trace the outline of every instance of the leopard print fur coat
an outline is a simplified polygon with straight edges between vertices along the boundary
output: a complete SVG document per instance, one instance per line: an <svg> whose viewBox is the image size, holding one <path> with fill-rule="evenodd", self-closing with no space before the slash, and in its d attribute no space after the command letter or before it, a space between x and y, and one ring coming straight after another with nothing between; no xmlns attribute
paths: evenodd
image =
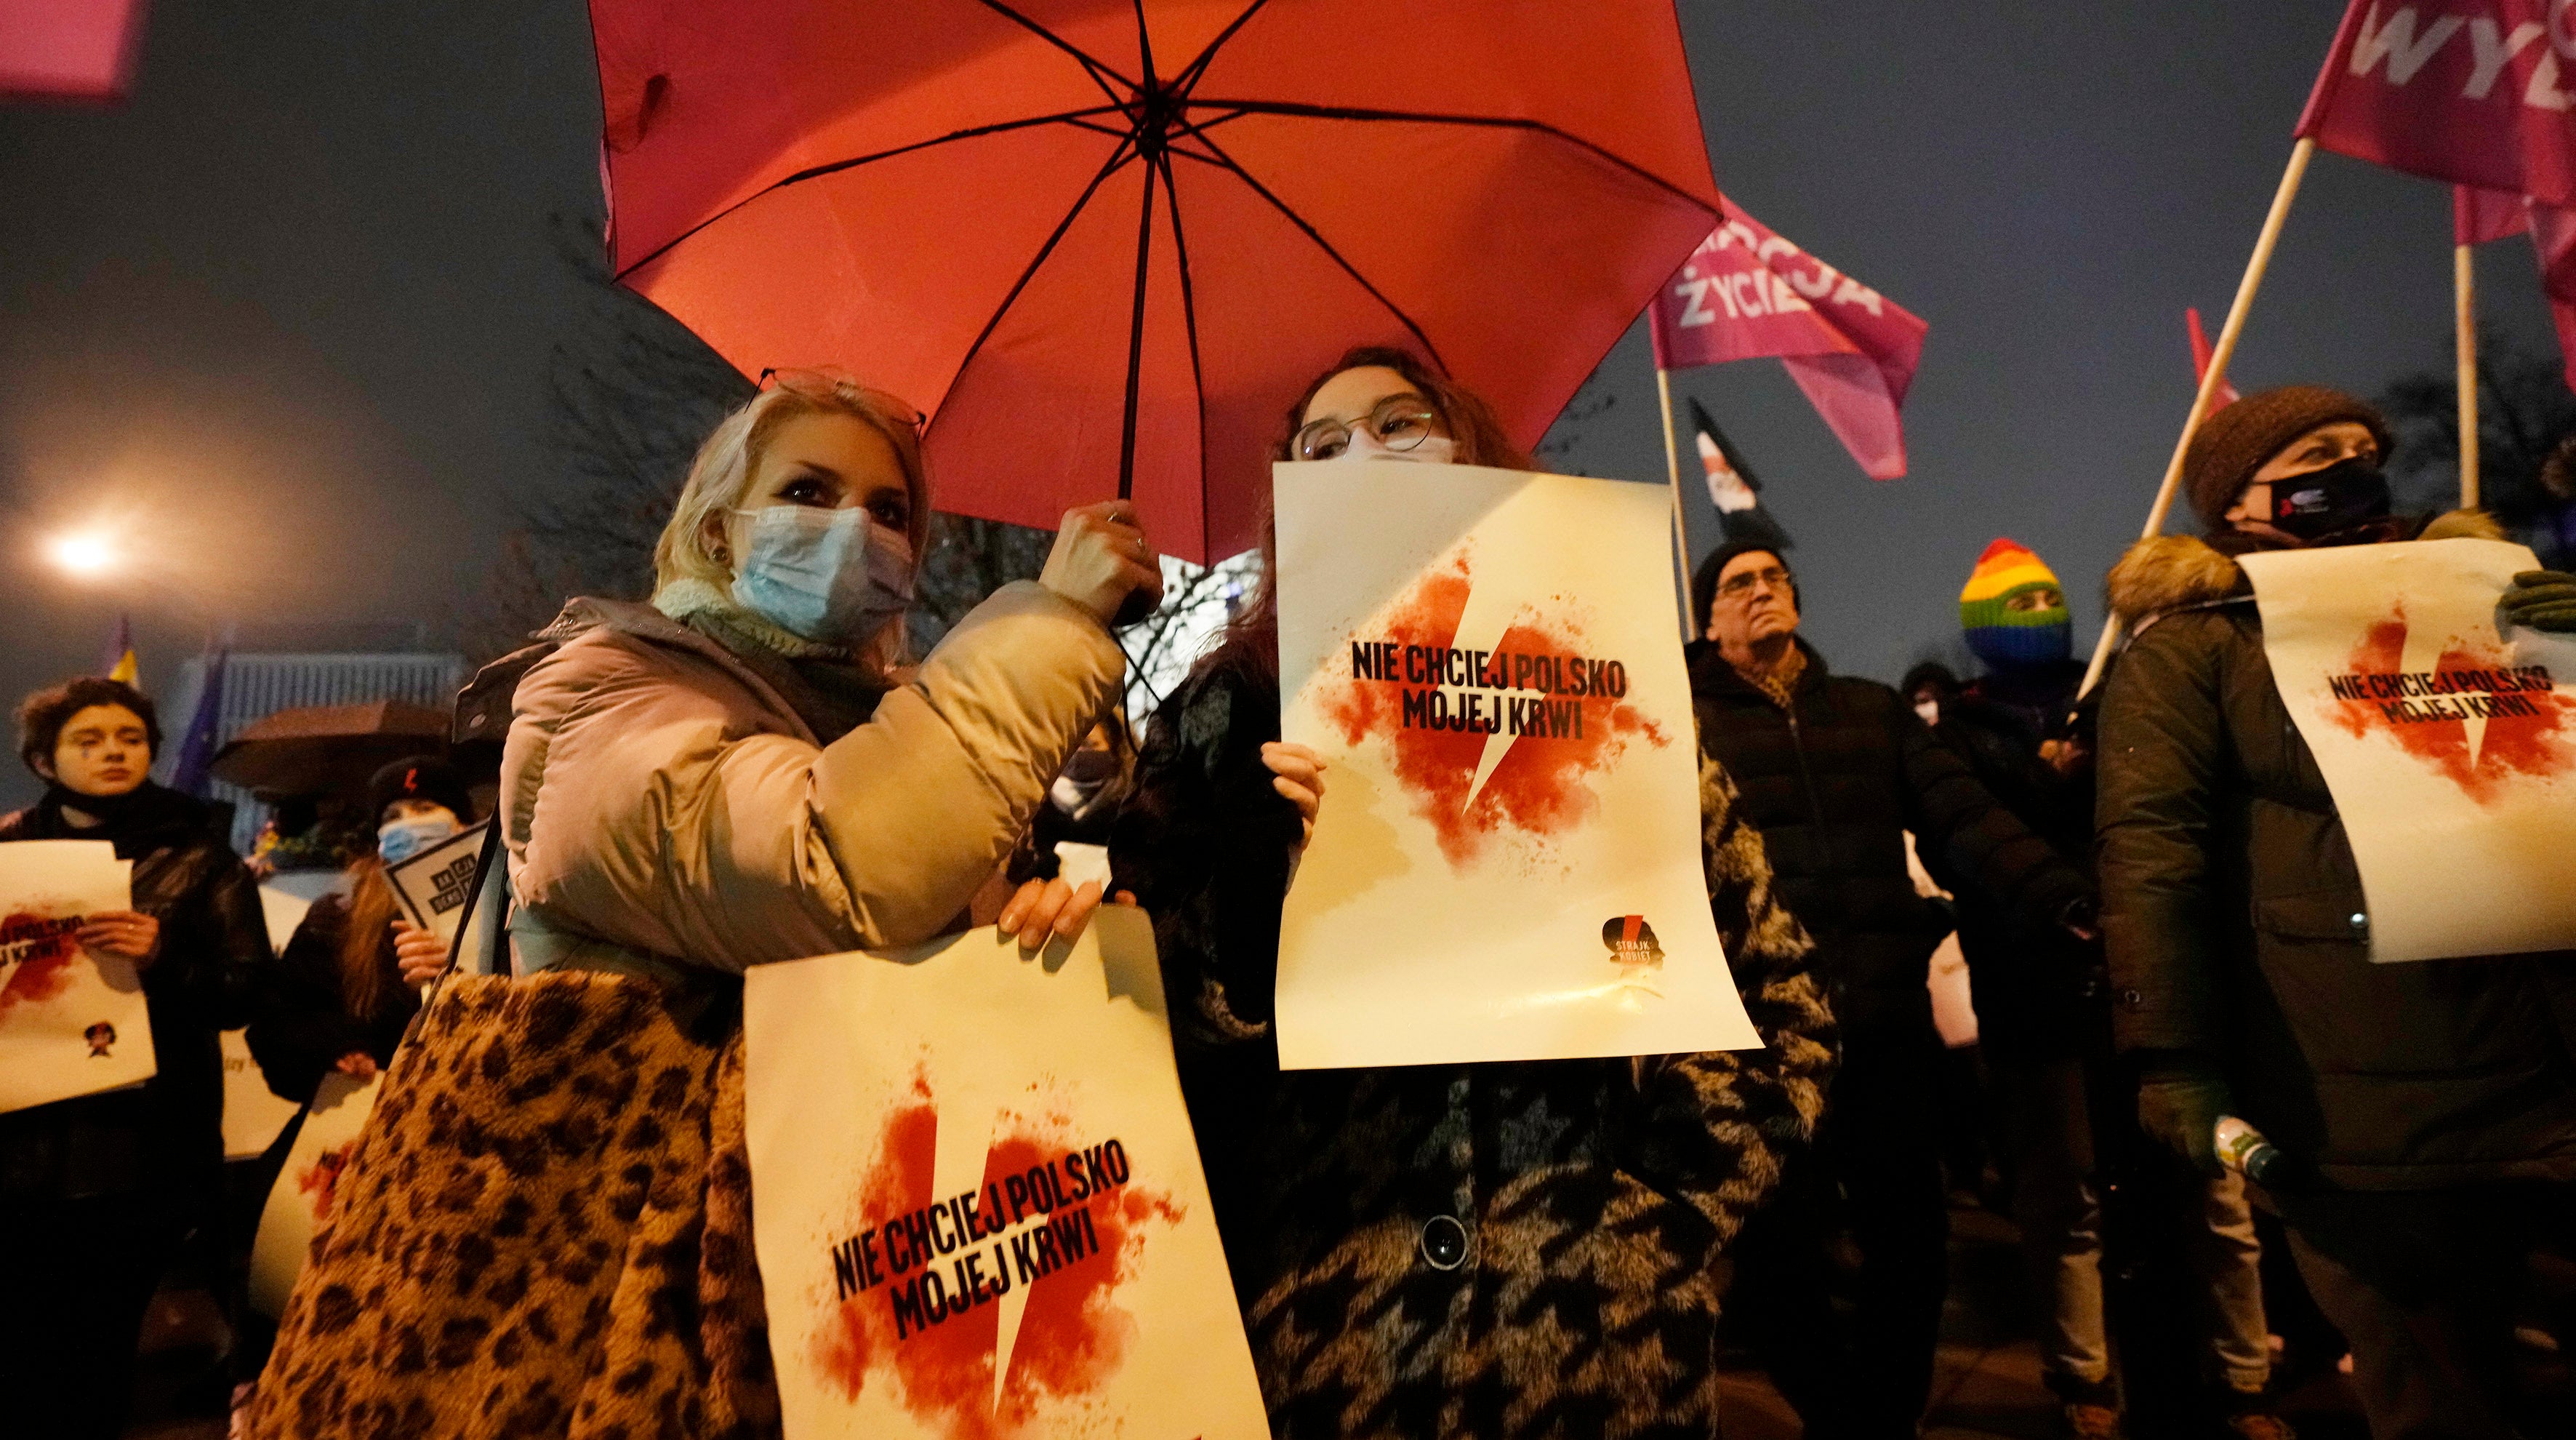
<svg viewBox="0 0 2576 1440"><path fill-rule="evenodd" d="M248 1420L258 1440L512 1440L516 1437L576 1437L580 1440L743 1440L778 1435L777 1400L751 1236L738 981L674 993L637 978L570 970L521 979L450 977L397 1057L291 1300Z"/></svg>
<svg viewBox="0 0 2576 1440"><path fill-rule="evenodd" d="M1767 1051L1595 1060L1281 1073L1269 1024L1280 910L1298 820L1271 791L1258 746L1278 736L1276 683L1251 669L1209 666L1160 710L1112 855L1121 880L1153 911L1185 1088L1275 1433L1298 1440L1350 1437L1706 1437L1716 1431L1714 1263L1779 1179L1784 1159L1811 1140L1835 1057L1835 1034L1800 925L1774 901L1761 837L1737 815L1735 788L1714 762L1702 760L1703 860L1726 955Z"/></svg>

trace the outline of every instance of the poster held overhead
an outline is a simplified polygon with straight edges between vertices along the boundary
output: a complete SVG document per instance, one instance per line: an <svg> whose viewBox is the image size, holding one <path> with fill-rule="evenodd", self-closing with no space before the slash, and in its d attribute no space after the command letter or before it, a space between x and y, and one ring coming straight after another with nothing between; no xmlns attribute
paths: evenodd
<svg viewBox="0 0 2576 1440"><path fill-rule="evenodd" d="M785 1433L792 1439L925 1437L989 1440L1091 1433L1255 1440L1270 1433L1173 1061L1150 924L1139 909L1103 907L1081 939L1029 957L988 927L890 955L848 954L753 967L745 982L746 1133L755 1195L753 1230Z"/></svg>
<svg viewBox="0 0 2576 1440"><path fill-rule="evenodd" d="M1283 906L1276 1003L1281 1065L1294 1069L1660 1054L1758 1047L1714 929L1700 852L1696 732L1663 549L1668 542L1666 496L1657 486L1466 467L1375 461L1275 466L1283 738L1313 746L1331 767L1331 791Z"/></svg>
<svg viewBox="0 0 2576 1440"><path fill-rule="evenodd" d="M2249 554L2237 559L2254 585L2267 654L2281 698L2316 759L2347 832L2367 903L2366 927L2372 960L2384 963L2576 948L2576 888L2567 885L2566 856L2576 853L2576 638L2518 628L2498 633L2495 604L2516 573L2538 568L2528 548L2498 540L2448 539Z"/></svg>
<svg viewBox="0 0 2576 1440"><path fill-rule="evenodd" d="M117 859L106 841L54 840L0 844L0 1113L141 1083L157 1072L147 1005L137 970L130 961L85 950L74 937L86 916L130 909L130 862Z"/></svg>

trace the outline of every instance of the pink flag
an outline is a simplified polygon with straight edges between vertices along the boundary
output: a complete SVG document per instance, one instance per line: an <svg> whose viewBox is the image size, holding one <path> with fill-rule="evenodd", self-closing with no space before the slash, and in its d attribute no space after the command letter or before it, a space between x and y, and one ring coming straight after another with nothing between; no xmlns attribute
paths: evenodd
<svg viewBox="0 0 2576 1440"><path fill-rule="evenodd" d="M2455 244L2475 245L2528 232L2533 241L2571 389L2576 389L2576 208L2548 204L2508 192L2459 186L2454 188Z"/></svg>
<svg viewBox="0 0 2576 1440"><path fill-rule="evenodd" d="M2196 307L2188 307L2186 313L2188 335L2192 351L2196 383L2206 377L2214 353L2213 347L2204 330L2200 315ZM2209 406L2212 413L2242 398L2230 380L2223 379Z"/></svg>
<svg viewBox="0 0 2576 1440"><path fill-rule="evenodd" d="M2329 150L2452 183L2525 194L2554 204L2576 205L2576 14L2565 0L2426 0L2422 3L2352 0L2295 133Z"/></svg>
<svg viewBox="0 0 2576 1440"><path fill-rule="evenodd" d="M128 89L143 12L142 0L0 0L0 98L22 96L82 100L107 100L122 97Z"/></svg>
<svg viewBox="0 0 2576 1440"><path fill-rule="evenodd" d="M1649 307L1656 362L1661 370L1776 356L1868 476L1885 481L1906 474L1905 444L1898 412L1917 365L1927 324L1773 232L1728 200L1725 220L1707 237Z"/></svg>

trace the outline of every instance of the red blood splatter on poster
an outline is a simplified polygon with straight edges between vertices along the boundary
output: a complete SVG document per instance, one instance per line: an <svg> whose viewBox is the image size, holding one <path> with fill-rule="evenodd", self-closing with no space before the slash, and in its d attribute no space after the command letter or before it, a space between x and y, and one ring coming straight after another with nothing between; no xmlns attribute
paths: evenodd
<svg viewBox="0 0 2576 1440"><path fill-rule="evenodd" d="M360 1141L354 1139L316 1155L312 1162L294 1177L298 1193L309 1196L314 1221L318 1223L328 1217L334 1205L338 1181L357 1150Z"/></svg>
<svg viewBox="0 0 2576 1440"><path fill-rule="evenodd" d="M2401 676L2409 627L2401 605L2389 619L2372 626L2350 656L2350 671L2364 687L2364 697L2332 701L2330 717L2352 736L2384 735L2481 804L2494 804L2523 780L2576 773L2576 699L2545 689L2514 689L2493 677L2462 672L2512 672L2515 663L2503 647L2446 645L2433 665L2435 694L2408 696L2372 688L2373 678ZM2461 704L2484 702L2499 713L2488 714L2478 746L2472 752L2465 720L2441 716L2435 707Z"/></svg>
<svg viewBox="0 0 2576 1440"><path fill-rule="evenodd" d="M1171 1199L1142 1184L1119 1183L1075 1201L1064 1197L1065 1175L1081 1149L1071 1115L1061 1107L1040 1118L1013 1113L956 1123L993 1124L977 1211L1000 1219L998 1227L979 1221L980 1238L898 1272L882 1239L887 1228L950 1196L933 1195L939 1109L918 1077L909 1101L887 1115L874 1164L862 1186L853 1237L877 1231L884 1279L858 1293L834 1298L818 1351L823 1369L853 1401L872 1384L892 1383L897 1401L918 1420L960 1440L1002 1440L1027 1433L1042 1401L1092 1393L1118 1372L1135 1331L1135 1320L1114 1301L1117 1287L1132 1278L1152 1225L1176 1225L1183 1212ZM1002 1303L990 1299L922 1329L897 1324L894 1293L901 1284L936 1270L954 1282L956 1262L970 1253L1011 1267L1010 1285L1025 1304L998 1399L993 1386ZM1079 1226L1096 1248L1032 1275L1019 1268L1022 1243L1035 1255L1034 1231L1052 1226L1066 1233Z"/></svg>
<svg viewBox="0 0 2576 1440"><path fill-rule="evenodd" d="M0 919L0 959L15 959L5 984L0 984L0 1014L22 1002L41 1003L63 993L72 979L71 964L81 954L75 936L81 918L21 912Z"/></svg>
<svg viewBox="0 0 2576 1440"><path fill-rule="evenodd" d="M1549 723L1502 736L1405 724L1404 696L1434 687L1391 680L1355 677L1347 650L1326 663L1335 682L1318 707L1348 745L1376 735L1389 749L1389 766L1455 870L1477 864L1494 841L1509 836L1543 843L1572 831L1596 813L1600 801L1587 781L1616 763L1634 741L1660 748L1670 742L1665 730L1618 694L1573 695L1559 688L1569 668L1610 658L1591 654L1573 602L1551 596L1552 615L1520 614L1493 645L1493 652L1514 660L1501 689L1480 689L1487 715L1508 703L1548 706ZM1352 639L1447 650L1452 645L1475 582L1470 562L1463 556L1424 575L1375 631ZM1474 779L1490 740L1508 739L1511 745L1479 791ZM1519 674L1519 656L1540 662L1544 673Z"/></svg>

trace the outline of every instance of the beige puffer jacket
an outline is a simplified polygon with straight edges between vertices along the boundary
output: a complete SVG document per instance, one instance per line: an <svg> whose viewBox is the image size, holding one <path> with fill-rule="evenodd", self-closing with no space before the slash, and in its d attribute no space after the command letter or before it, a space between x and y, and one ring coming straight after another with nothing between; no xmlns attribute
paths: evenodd
<svg viewBox="0 0 2576 1440"><path fill-rule="evenodd" d="M565 966L667 975L673 964L738 972L754 964L859 948L904 946L936 935L1001 864L1059 767L1119 692L1125 657L1096 618L1034 582L1008 585L963 619L906 684L887 693L870 720L825 747L773 688L716 642L643 604L576 599L546 633L562 643L517 683L502 765L500 811L517 907L510 930L522 972Z"/></svg>

